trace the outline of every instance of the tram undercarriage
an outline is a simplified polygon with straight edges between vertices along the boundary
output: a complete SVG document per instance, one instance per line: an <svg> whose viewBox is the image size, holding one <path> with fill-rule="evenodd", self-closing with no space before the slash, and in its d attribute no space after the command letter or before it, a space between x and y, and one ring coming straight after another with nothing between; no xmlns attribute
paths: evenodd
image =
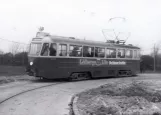
<svg viewBox="0 0 161 115"><path fill-rule="evenodd" d="M77 72L70 72L72 73L68 76L64 77L66 80L66 78L70 81L75 80L90 79L98 78L103 77L109 77L107 76L114 77L130 77L134 75L134 73L130 70L106 70L110 73L104 76L94 76L91 71ZM39 75L39 73L36 73L39 71L28 71L28 75L41 78L42 79L56 79L54 78L49 78L45 76ZM111 74L112 73L114 74Z"/></svg>

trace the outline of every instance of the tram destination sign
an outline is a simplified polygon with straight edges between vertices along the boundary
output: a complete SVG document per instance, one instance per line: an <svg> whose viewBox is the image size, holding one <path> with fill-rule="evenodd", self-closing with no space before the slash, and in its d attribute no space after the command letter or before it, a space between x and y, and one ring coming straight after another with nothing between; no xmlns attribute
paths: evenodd
<svg viewBox="0 0 161 115"><path fill-rule="evenodd" d="M117 60L119 61L115 61L111 60L113 61L109 60L102 59L98 60L95 60L91 59L93 60L89 59L80 59L80 65L90 65L94 66L105 65L126 65L126 61L121 61Z"/></svg>

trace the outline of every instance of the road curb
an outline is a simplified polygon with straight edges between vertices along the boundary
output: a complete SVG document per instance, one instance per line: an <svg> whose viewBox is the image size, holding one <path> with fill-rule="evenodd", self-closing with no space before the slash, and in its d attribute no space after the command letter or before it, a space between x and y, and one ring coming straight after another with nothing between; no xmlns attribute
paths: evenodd
<svg viewBox="0 0 161 115"><path fill-rule="evenodd" d="M78 96L75 96L73 102L73 114L76 115L80 115L79 111L76 104L78 99Z"/></svg>
<svg viewBox="0 0 161 115"><path fill-rule="evenodd" d="M74 95L71 100L70 106L71 110L70 108L71 112L70 110L70 115L81 115L79 112L78 108L77 107L76 103L78 99L78 96L76 95Z"/></svg>

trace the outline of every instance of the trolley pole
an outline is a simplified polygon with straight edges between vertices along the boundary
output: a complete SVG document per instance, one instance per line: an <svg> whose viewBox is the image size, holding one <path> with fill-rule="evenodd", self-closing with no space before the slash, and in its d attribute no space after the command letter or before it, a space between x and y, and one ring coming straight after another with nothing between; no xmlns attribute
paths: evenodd
<svg viewBox="0 0 161 115"><path fill-rule="evenodd" d="M156 60L155 59L155 43L154 46L154 71L153 69L154 73L156 71L155 64Z"/></svg>

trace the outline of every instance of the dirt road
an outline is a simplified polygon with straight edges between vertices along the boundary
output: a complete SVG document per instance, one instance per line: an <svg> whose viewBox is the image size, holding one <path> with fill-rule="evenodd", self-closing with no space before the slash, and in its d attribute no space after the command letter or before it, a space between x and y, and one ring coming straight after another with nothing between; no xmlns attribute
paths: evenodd
<svg viewBox="0 0 161 115"><path fill-rule="evenodd" d="M0 115L68 115L69 113L69 108L68 104L70 103L71 99L72 96L77 93L88 89L97 87L104 84L115 82L126 82L134 80L146 80L150 81L161 80L161 74L142 74L136 77L124 78L112 78L104 79L88 80L84 81L66 82L57 82L59 81L53 82L45 82L35 81L14 83L2 86L0 86Z"/></svg>

